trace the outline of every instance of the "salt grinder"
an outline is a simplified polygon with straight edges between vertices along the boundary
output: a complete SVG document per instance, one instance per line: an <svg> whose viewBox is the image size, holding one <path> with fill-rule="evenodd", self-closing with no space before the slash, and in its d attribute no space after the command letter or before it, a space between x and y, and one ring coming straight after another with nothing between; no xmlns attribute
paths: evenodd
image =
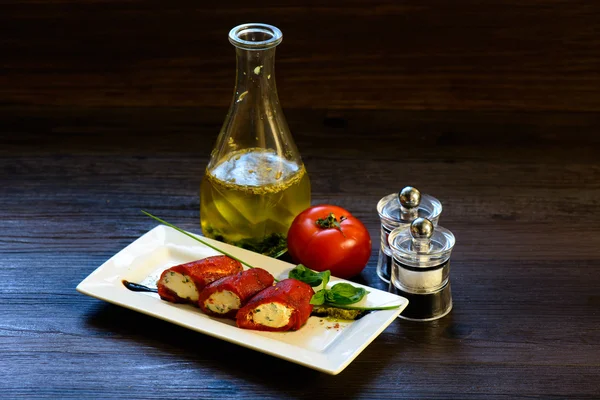
<svg viewBox="0 0 600 400"><path fill-rule="evenodd" d="M392 253L392 267L389 291L409 299L408 305L399 317L409 320L420 321L430 321L438 319L448 314L452 308L452 301L449 276L450 262L450 256L455 243L455 236L448 230L439 226L435 226L428 218L417 218L408 226L394 229L389 236L389 243Z"/></svg>
<svg viewBox="0 0 600 400"><path fill-rule="evenodd" d="M392 263L392 253L388 243L388 237L391 231L400 227L407 227L414 220L419 217L427 218L435 225L437 225L442 209L441 203L435 198L429 195L420 193L415 187L407 186L398 193L392 193L382 198L377 205L377 209L381 222L381 241L377 267L377 274L386 283L390 282Z"/></svg>

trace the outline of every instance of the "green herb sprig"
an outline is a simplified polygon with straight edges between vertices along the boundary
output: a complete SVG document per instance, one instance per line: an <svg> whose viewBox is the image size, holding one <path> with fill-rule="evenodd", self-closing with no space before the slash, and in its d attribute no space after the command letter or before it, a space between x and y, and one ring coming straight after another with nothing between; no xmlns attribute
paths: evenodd
<svg viewBox="0 0 600 400"><path fill-rule="evenodd" d="M364 298L369 292L361 287L356 287L348 283L338 283L332 286L331 289L326 289L331 275L329 270L318 272L313 271L301 264L290 271L288 276L306 283L314 287L321 286L321 289L315 292L310 301L311 305L323 305L345 309L360 310L389 310L396 309L400 306L363 307L350 305L358 302Z"/></svg>
<svg viewBox="0 0 600 400"><path fill-rule="evenodd" d="M141 210L144 214L161 223L172 228L185 235L203 244L208 247L221 253L241 263L249 268L255 268L255 267L242 260L219 248L197 237L170 223L143 210ZM276 282L279 282L279 280L275 279Z"/></svg>

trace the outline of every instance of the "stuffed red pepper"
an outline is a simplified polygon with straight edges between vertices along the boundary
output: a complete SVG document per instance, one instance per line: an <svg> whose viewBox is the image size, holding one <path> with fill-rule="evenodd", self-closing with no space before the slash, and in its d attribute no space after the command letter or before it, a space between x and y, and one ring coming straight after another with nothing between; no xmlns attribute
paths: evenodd
<svg viewBox="0 0 600 400"><path fill-rule="evenodd" d="M234 317L239 309L252 297L263 290L273 285L274 278L270 273L263 269L259 268L253 268L233 275L222 278L210 284L204 288L200 294L198 303L200 307L206 314L223 317Z"/></svg>
<svg viewBox="0 0 600 400"><path fill-rule="evenodd" d="M285 279L257 294L243 307L239 310L236 316L237 327L265 331L283 331L296 330L303 326L310 316L313 307L309 302L315 292L309 284L293 279Z"/></svg>
<svg viewBox="0 0 600 400"><path fill-rule="evenodd" d="M162 299L168 301L176 303L188 303L197 304L199 297L199 293L209 284L221 278L241 272L243 268L240 262L229 257L225 256L213 256L200 260L172 267L164 271L157 283L158 293Z"/></svg>

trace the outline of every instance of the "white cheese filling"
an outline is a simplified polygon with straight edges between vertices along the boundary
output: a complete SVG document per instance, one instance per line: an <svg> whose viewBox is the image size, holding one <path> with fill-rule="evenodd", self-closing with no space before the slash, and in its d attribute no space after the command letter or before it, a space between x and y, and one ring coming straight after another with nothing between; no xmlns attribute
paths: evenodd
<svg viewBox="0 0 600 400"><path fill-rule="evenodd" d="M241 306L241 302L239 297L234 293L225 289L224 291L217 291L212 294L205 300L204 305L207 309L215 313L220 314L225 314L232 310L238 310Z"/></svg>
<svg viewBox="0 0 600 400"><path fill-rule="evenodd" d="M266 303L255 308L252 313L252 319L257 323L268 327L277 328L282 327L288 324L293 311L280 303Z"/></svg>
<svg viewBox="0 0 600 400"><path fill-rule="evenodd" d="M198 301L199 295L196 286L192 280L188 275L184 275L173 271L169 271L163 279L163 283L171 290L176 293L179 297L184 299L188 299L193 302Z"/></svg>

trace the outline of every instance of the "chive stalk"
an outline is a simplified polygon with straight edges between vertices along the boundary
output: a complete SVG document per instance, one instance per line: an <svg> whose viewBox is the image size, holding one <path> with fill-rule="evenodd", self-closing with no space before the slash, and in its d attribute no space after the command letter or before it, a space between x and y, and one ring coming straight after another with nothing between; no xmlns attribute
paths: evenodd
<svg viewBox="0 0 600 400"><path fill-rule="evenodd" d="M203 244L208 247L221 253L243 264L250 268L255 268L255 267L242 260L219 248L197 237L170 223L143 210L141 210L144 214L165 225L172 228L185 235Z"/></svg>
<svg viewBox="0 0 600 400"><path fill-rule="evenodd" d="M389 310L397 309L401 305L387 306L364 307L357 306L341 305L340 304L328 303L326 302L321 305L324 306L332 307L336 308L354 310L366 311Z"/></svg>

